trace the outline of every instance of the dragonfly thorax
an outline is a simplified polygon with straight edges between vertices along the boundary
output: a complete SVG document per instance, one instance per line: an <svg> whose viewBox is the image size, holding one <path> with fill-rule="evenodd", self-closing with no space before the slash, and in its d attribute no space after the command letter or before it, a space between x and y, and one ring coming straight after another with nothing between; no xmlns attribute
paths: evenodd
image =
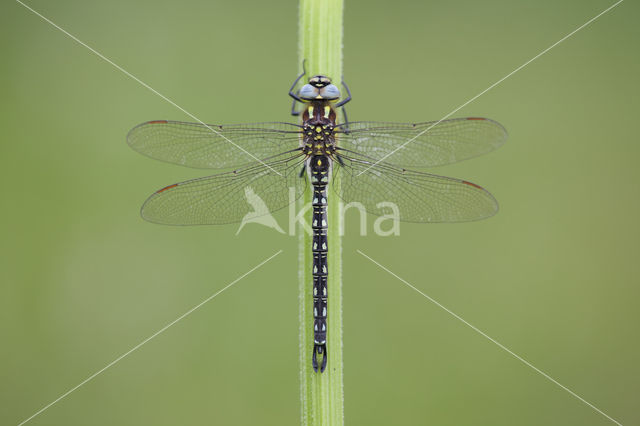
<svg viewBox="0 0 640 426"><path fill-rule="evenodd" d="M336 115L332 106L327 102L320 102L316 101L307 106L303 114L303 152L308 155L332 155L335 151L335 136L334 132Z"/></svg>

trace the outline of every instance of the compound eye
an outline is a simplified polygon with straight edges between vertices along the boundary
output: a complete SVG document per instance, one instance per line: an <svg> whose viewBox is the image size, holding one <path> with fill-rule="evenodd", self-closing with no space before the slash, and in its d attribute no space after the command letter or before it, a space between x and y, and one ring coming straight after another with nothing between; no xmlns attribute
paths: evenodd
<svg viewBox="0 0 640 426"><path fill-rule="evenodd" d="M328 84L322 91L322 95L323 99L331 100L335 100L340 98L340 92L337 86L336 86L332 84Z"/></svg>
<svg viewBox="0 0 640 426"><path fill-rule="evenodd" d="M318 94L318 89L314 87L310 84L306 84L300 89L299 94L300 98L307 100L312 100L316 98Z"/></svg>

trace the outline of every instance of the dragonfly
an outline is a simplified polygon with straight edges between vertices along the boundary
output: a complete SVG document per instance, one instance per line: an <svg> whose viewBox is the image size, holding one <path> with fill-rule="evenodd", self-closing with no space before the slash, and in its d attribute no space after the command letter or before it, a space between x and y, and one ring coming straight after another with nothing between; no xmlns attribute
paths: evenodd
<svg viewBox="0 0 640 426"><path fill-rule="evenodd" d="M398 208L398 220L408 222L456 222L473 221L493 216L499 208L495 198L479 185L465 180L441 176L414 169L434 167L472 158L495 150L505 142L507 134L503 126L488 118L470 117L418 123L349 122L344 107L351 99L350 88L342 81L347 96L342 98L341 90L325 75L313 75L296 91L299 81L307 74L304 70L292 84L288 94L293 98L292 115L301 117L300 124L275 122L223 125L161 120L148 121L133 128L127 136L128 144L135 150L154 159L194 168L218 169L218 173L165 186L151 195L142 206L141 215L146 221L170 225L220 225L240 222L253 209L245 197L247 191L258 195L266 207L266 214L283 209L311 190L313 318L314 338L311 363L314 371L324 372L328 361L327 345L328 257L327 187L343 202L359 202L369 214L381 215L380 204L393 202ZM338 111L344 112L344 120L338 120Z"/></svg>

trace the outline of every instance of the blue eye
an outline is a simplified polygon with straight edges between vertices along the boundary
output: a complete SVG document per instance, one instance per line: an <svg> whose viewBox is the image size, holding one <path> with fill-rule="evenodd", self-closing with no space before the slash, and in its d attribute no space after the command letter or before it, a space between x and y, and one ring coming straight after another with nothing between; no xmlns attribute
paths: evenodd
<svg viewBox="0 0 640 426"><path fill-rule="evenodd" d="M337 86L333 85L334 84L330 84L326 86L326 87L322 89L322 95L323 99L333 100L335 99L339 99L340 97L340 92Z"/></svg>
<svg viewBox="0 0 640 426"><path fill-rule="evenodd" d="M305 84L300 90L299 94L300 98L304 99L311 100L316 98L318 94L318 89L309 84Z"/></svg>

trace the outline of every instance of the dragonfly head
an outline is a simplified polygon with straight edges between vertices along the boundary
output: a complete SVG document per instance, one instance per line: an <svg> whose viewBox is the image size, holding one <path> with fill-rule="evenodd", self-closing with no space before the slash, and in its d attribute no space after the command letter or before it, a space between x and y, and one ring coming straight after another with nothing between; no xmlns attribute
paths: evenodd
<svg viewBox="0 0 640 426"><path fill-rule="evenodd" d="M321 75L317 75L310 78L307 84L302 87L299 92L299 97L305 101L322 100L334 101L340 99L340 91L337 86L331 83L331 78Z"/></svg>

